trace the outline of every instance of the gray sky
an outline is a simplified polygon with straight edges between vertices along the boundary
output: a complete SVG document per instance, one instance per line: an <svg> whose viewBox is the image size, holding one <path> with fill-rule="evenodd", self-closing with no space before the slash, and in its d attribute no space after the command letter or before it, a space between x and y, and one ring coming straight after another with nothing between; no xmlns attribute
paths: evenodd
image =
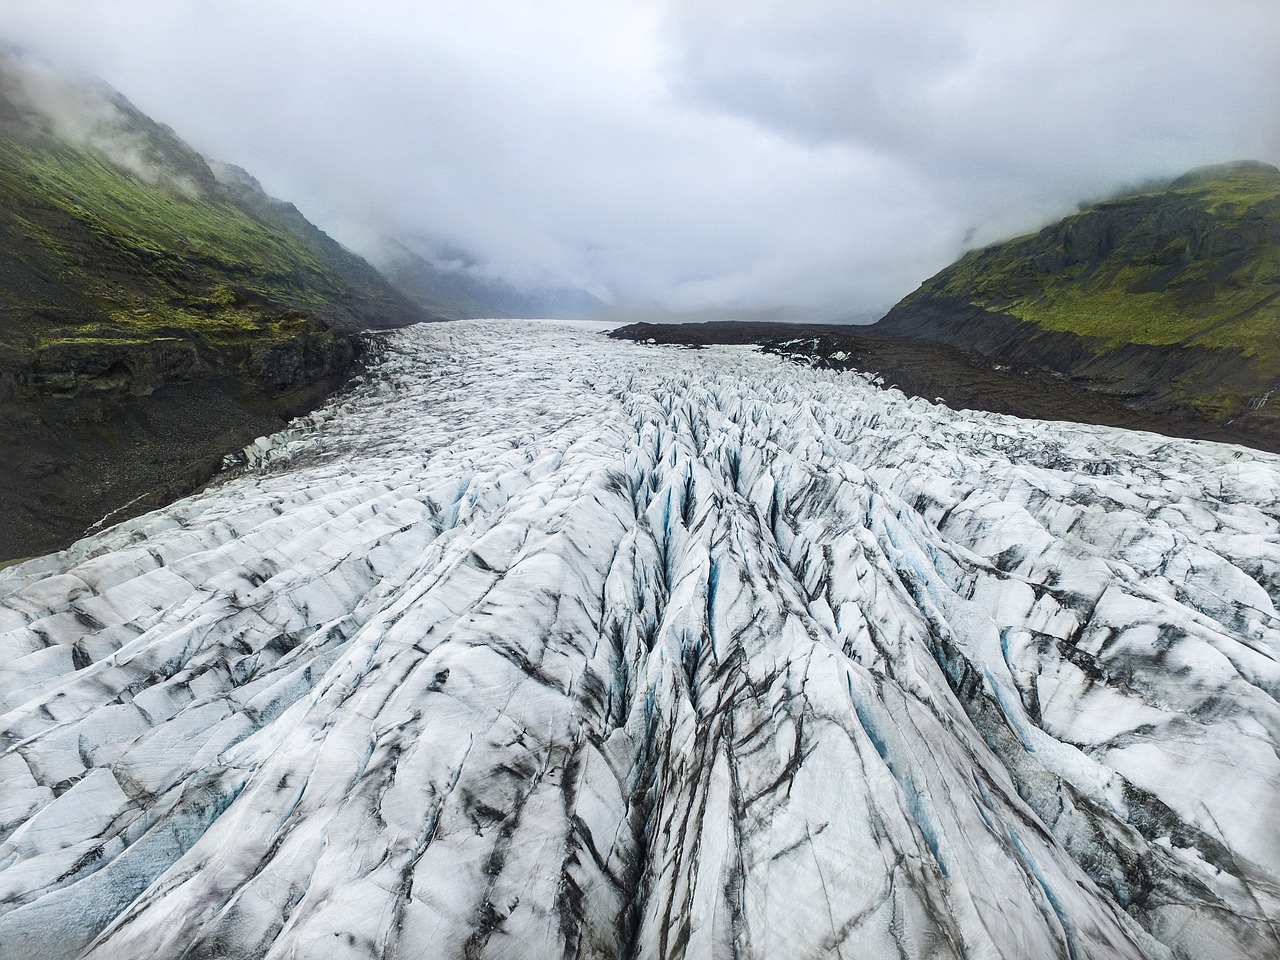
<svg viewBox="0 0 1280 960"><path fill-rule="evenodd" d="M971 245L1026 232L1128 184L1207 163L1248 157L1280 164L1280 4L1277 0L949 0L704 0L700 2L562 0L0 0L0 34L99 76L209 156L240 164L347 245L365 252L380 232L419 237L429 246L466 250L486 271L517 281L578 285L617 303L652 303L678 309L796 306L861 311L886 308Z"/></svg>

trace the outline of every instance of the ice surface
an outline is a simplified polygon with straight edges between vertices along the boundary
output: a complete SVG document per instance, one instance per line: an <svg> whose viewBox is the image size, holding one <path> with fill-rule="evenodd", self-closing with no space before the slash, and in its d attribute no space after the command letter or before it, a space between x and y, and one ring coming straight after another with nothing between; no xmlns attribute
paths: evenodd
<svg viewBox="0 0 1280 960"><path fill-rule="evenodd" d="M419 327L385 337L383 360L358 391L250 449L244 473L205 493L84 540L65 552L0 571L0 958L31 958L614 957L1259 958L1280 956L1280 459L1235 448L1097 428L947 411L847 374L802 369L742 348L683 349L622 343L548 324L474 323Z"/></svg>

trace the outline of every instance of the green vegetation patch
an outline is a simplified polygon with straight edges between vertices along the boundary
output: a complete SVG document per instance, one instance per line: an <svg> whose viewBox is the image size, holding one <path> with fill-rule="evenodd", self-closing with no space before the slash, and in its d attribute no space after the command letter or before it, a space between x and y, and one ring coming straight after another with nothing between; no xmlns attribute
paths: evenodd
<svg viewBox="0 0 1280 960"><path fill-rule="evenodd" d="M1280 171L1259 165L1238 165L1190 174L1161 190L1136 194L1095 205L1036 234L972 252L931 280L909 299L923 301L934 295L962 298L978 307L1019 317L1043 328L1096 338L1107 344L1194 345L1238 351L1254 359L1261 372L1280 370Z"/></svg>
<svg viewBox="0 0 1280 960"><path fill-rule="evenodd" d="M117 311L111 314L112 326L121 333L157 337L175 329L190 332L211 345L238 342L248 339L263 340L280 340L289 339L313 326L315 322L302 313L296 311L273 315L267 315L249 310L226 309L211 313L187 310L155 311L143 308L131 311Z"/></svg>
<svg viewBox="0 0 1280 960"><path fill-rule="evenodd" d="M240 356L239 347L283 343L318 329L314 316L346 296L343 281L290 233L263 224L221 196L215 182L177 186L149 182L88 150L40 137L5 137L0 143L0 251L27 280L7 290L9 336L23 338L37 351L80 344L144 345L175 339L195 340L224 357Z"/></svg>
<svg viewBox="0 0 1280 960"><path fill-rule="evenodd" d="M336 278L299 243L287 234L268 230L233 205L210 198L183 195L115 167L89 151L65 144L42 146L7 142L0 170L0 195L20 214L40 242L75 268L76 238L57 218L38 216L38 206L64 214L101 243L155 270L161 288L183 281L216 289L230 276L265 293L285 293L315 298L317 289L336 287Z"/></svg>

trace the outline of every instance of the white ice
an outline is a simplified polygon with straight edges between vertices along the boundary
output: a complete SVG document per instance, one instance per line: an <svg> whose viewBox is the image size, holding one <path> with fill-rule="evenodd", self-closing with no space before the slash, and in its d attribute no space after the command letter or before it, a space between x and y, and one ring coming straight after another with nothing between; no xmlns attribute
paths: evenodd
<svg viewBox="0 0 1280 960"><path fill-rule="evenodd" d="M1260 958L1280 956L1280 458L1236 448L1098 428L951 411L874 386L873 378L798 368L743 348L684 349L613 342L591 331L511 321L422 326L382 338L383 359L354 393L250 449L245 472L199 495L0 574L0 958L40 959L454 957Z"/></svg>

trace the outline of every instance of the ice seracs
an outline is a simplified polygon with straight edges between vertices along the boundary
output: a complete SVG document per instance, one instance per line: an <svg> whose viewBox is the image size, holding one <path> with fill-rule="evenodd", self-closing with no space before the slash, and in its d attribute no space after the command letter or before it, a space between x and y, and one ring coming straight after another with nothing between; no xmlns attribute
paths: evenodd
<svg viewBox="0 0 1280 960"><path fill-rule="evenodd" d="M360 389L285 434L254 445L242 474L210 491L0 574L0 956L31 958L590 957L1255 958L1280 955L1280 617L1280 459L1235 448L1109 430L948 411L845 374L797 368L738 347L694 351L627 344L543 324L473 323L415 328L387 337L383 359Z"/></svg>

